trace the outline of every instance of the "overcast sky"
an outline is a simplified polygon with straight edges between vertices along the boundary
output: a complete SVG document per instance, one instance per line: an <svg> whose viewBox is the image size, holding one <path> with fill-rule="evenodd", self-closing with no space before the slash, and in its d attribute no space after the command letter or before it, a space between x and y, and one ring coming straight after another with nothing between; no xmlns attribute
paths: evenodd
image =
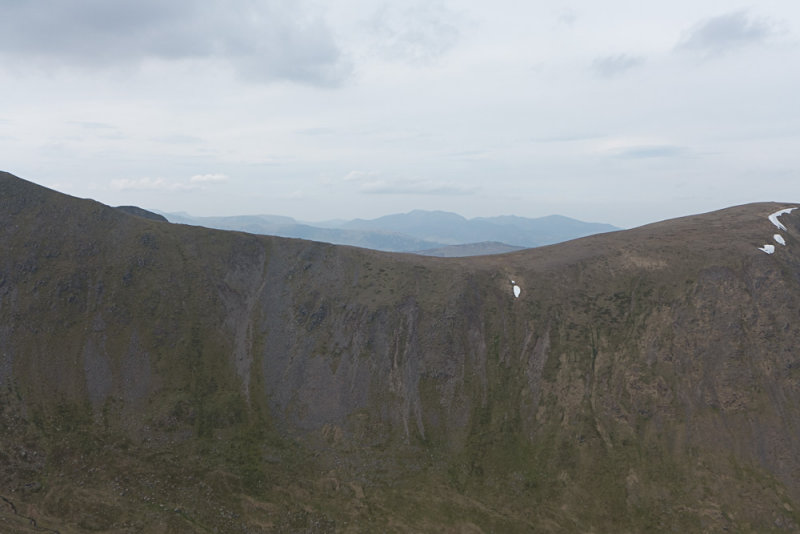
<svg viewBox="0 0 800 534"><path fill-rule="evenodd" d="M470 217L509 214L534 217L556 213L625 227L755 201L800 201L800 1L762 0L749 4L703 0L659 2L606 1L340 0L329 1L213 0L0 0L0 169L75 196L196 215L277 214L313 221L337 218L371 217L417 209L442 209Z"/></svg>

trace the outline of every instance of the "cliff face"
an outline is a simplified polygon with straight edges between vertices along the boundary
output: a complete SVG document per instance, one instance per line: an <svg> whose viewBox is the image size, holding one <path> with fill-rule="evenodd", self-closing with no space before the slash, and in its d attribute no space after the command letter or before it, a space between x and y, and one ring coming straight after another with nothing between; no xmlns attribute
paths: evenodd
<svg viewBox="0 0 800 534"><path fill-rule="evenodd" d="M0 177L0 486L0 520L24 533L28 518L59 532L218 529L247 532L352 530L431 531L594 531L656 529L789 531L800 528L800 235L800 215L780 215L781 232L766 217L791 205L755 204L501 256L446 259L397 254L176 225L132 216L94 202L67 197L3 173ZM770 255L758 249L777 233L786 240Z"/></svg>

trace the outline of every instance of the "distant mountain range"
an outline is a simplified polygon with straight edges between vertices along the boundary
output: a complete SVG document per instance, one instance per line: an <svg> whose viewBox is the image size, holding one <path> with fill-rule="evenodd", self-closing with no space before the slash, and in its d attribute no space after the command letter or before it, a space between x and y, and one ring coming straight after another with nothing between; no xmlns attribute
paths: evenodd
<svg viewBox="0 0 800 534"><path fill-rule="evenodd" d="M444 257L466 257L508 253L526 249L526 247L519 247L497 242L490 241L484 242L445 246L440 248L430 249L414 252L417 254L429 256Z"/></svg>
<svg viewBox="0 0 800 534"><path fill-rule="evenodd" d="M170 213L158 212L171 222L218 229L304 239L395 252L409 252L445 256L465 256L500 253L525 248L531 248L620 229L608 224L586 222L559 215L536 218L505 216L469 219L451 212L415 210L404 214L395 214L369 220L359 219L318 223L304 223L289 217L266 215L215 217L196 217L183 213ZM477 244L481 246L462 247ZM452 249L446 247L459 245Z"/></svg>

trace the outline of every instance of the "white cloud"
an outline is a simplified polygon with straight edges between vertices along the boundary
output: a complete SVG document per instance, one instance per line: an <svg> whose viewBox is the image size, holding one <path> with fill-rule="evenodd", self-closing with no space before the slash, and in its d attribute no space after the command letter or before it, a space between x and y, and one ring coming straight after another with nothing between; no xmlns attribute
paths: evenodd
<svg viewBox="0 0 800 534"><path fill-rule="evenodd" d="M171 134L169 135L155 137L154 140L160 143L175 144L185 144L183 145L200 143L204 140L200 137L183 134Z"/></svg>
<svg viewBox="0 0 800 534"><path fill-rule="evenodd" d="M350 172L341 180L358 184L358 191L365 194L382 195L468 195L474 193L478 188L470 185L460 184L450 181L444 181L417 179L408 179L392 177L386 177L383 173L372 171L365 171L355 170Z"/></svg>
<svg viewBox="0 0 800 534"><path fill-rule="evenodd" d="M394 180L381 180L367 181L361 186L360 191L367 194L386 195L471 195L479 189L475 186L459 184L452 182L435 181L425 180L405 180L398 179Z"/></svg>
<svg viewBox="0 0 800 534"><path fill-rule="evenodd" d="M190 178L190 183L215 183L224 182L230 179L227 175L218 173L216 174L209 174L195 175Z"/></svg>
<svg viewBox="0 0 800 534"><path fill-rule="evenodd" d="M187 182L175 181L169 181L163 178L157 178L145 177L133 179L115 179L110 182L111 189L118 190L162 191L186 191L197 190L203 188L208 184L224 182L228 180L228 176L223 174L199 174L192 176Z"/></svg>
<svg viewBox="0 0 800 534"><path fill-rule="evenodd" d="M117 190L135 190L154 191L154 190L169 191L191 189L194 187L181 183L169 182L162 178L157 178L143 177L136 179L115 179L110 182L110 188Z"/></svg>
<svg viewBox="0 0 800 534"><path fill-rule="evenodd" d="M343 177L343 181L350 182L356 182L368 180L377 178L379 175L379 173L371 171L365 171L353 170Z"/></svg>
<svg viewBox="0 0 800 534"><path fill-rule="evenodd" d="M460 32L456 23L460 17L442 2L435 0L426 0L409 5L405 3L384 3L373 15L367 24L374 39L374 47L385 59L415 62L426 62L441 56L454 47L458 41Z"/></svg>
<svg viewBox="0 0 800 534"><path fill-rule="evenodd" d="M614 152L617 157L628 159L670 158L685 157L691 153L686 147L674 145L644 145L640 146L631 146Z"/></svg>
<svg viewBox="0 0 800 534"><path fill-rule="evenodd" d="M69 121L70 124L73 124L89 130L114 130L117 128L115 126L106 123L93 121Z"/></svg>

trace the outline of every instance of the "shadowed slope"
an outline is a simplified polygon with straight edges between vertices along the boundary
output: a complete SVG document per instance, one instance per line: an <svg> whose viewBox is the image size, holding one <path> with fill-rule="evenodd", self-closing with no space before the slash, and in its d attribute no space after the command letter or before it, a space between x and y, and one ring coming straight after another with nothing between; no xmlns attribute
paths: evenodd
<svg viewBox="0 0 800 534"><path fill-rule="evenodd" d="M781 215L786 243L769 256L758 249L778 231L766 217L789 204L754 204L500 256L445 260L175 225L134 217L91 201L70 198L3 173L0 177L0 389L3 396L0 439L0 487L10 489L1 494L44 526L61 532L110 531L329 531L600 531L689 529L794 530L800 523L800 372L800 215ZM19 520L0 506L0 519ZM522 289L518 299L513 296L511 279Z"/></svg>

